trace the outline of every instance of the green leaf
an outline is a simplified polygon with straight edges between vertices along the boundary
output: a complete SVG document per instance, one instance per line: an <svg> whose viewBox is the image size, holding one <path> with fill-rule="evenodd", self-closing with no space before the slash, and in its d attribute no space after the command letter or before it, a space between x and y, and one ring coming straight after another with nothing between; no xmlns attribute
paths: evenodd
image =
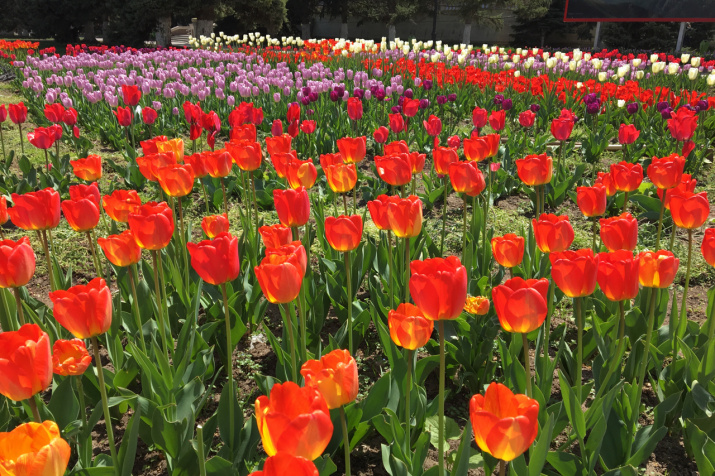
<svg viewBox="0 0 715 476"><path fill-rule="evenodd" d="M129 422L123 437L121 446L119 450L119 461L121 465L121 476L131 476L135 460L137 447L141 413L141 406L136 405L136 410Z"/></svg>
<svg viewBox="0 0 715 476"><path fill-rule="evenodd" d="M425 418L425 430L430 432L430 442L435 448L439 448L438 414ZM452 419L446 416L444 417L445 427L444 435L445 441L450 440L459 439L462 433L457 423Z"/></svg>
<svg viewBox="0 0 715 476"><path fill-rule="evenodd" d="M581 406L578 402L578 398L573 389L569 384L565 376L561 370L559 370L559 380L562 391L562 395L564 400L564 405L570 422L579 438L583 440L586 434L585 419Z"/></svg>
<svg viewBox="0 0 715 476"><path fill-rule="evenodd" d="M584 469L582 466L580 458L573 454L555 451L550 451L547 456L547 461L557 472L563 476L571 476L584 475Z"/></svg>
<svg viewBox="0 0 715 476"><path fill-rule="evenodd" d="M701 475L710 475L715 474L715 443L707 434L702 431L693 423L688 419L685 427L686 443L689 443L690 449L694 455L698 469Z"/></svg>
<svg viewBox="0 0 715 476"><path fill-rule="evenodd" d="M231 462L225 459L218 456L216 456L206 461L206 474L212 476L233 476L235 473L232 466Z"/></svg>
<svg viewBox="0 0 715 476"><path fill-rule="evenodd" d="M552 438L555 421L553 414L549 414L549 417L539 432L539 435L535 445L533 447L530 452L530 457L528 475L531 476L538 476L540 475L547 458L549 446Z"/></svg>
<svg viewBox="0 0 715 476"><path fill-rule="evenodd" d="M78 418L80 407L79 403L76 397L72 382L75 377L65 377L53 391L48 407L60 429L64 429L69 424Z"/></svg>
<svg viewBox="0 0 715 476"><path fill-rule="evenodd" d="M467 424L462 433L461 443L455 456L455 464L449 476L467 476L469 468L469 463L471 451L472 431L471 425Z"/></svg>

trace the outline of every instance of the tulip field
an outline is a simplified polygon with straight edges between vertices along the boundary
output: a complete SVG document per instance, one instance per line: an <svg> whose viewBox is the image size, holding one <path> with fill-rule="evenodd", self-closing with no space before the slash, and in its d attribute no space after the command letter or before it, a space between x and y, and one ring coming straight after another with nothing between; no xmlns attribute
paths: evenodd
<svg viewBox="0 0 715 476"><path fill-rule="evenodd" d="M261 35L227 36L193 39L185 49L68 45L64 52L29 42L0 40L0 72L15 77L0 88L0 476L388 475L393 476L715 474L715 214L707 195L715 193L715 58L637 52L523 49L421 42L276 39Z"/></svg>

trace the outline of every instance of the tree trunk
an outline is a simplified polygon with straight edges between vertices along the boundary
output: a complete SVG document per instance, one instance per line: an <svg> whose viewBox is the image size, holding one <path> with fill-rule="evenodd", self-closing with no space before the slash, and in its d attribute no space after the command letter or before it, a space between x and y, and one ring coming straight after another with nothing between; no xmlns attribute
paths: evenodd
<svg viewBox="0 0 715 476"><path fill-rule="evenodd" d="M395 30L395 26L393 25L388 25L388 42L391 42L395 40L396 33Z"/></svg>
<svg viewBox="0 0 715 476"><path fill-rule="evenodd" d="M96 43L95 25L93 20L88 20L90 21L85 22L84 27L83 37L84 37L83 41L87 44Z"/></svg>
<svg viewBox="0 0 715 476"><path fill-rule="evenodd" d="M200 38L202 36L210 36L213 31L214 26L213 25L216 18L216 13L214 5L209 3L202 6L198 13L195 34L196 38Z"/></svg>
<svg viewBox="0 0 715 476"><path fill-rule="evenodd" d="M472 23L466 23L464 26L463 32L462 43L467 45L471 44L471 33Z"/></svg>
<svg viewBox="0 0 715 476"><path fill-rule="evenodd" d="M348 35L348 25L345 21L344 23L341 23L340 33L339 37L343 39L347 39Z"/></svg>
<svg viewBox="0 0 715 476"><path fill-rule="evenodd" d="M311 24L309 23L305 23L301 24L301 39L306 40L310 39L311 33L310 35L311 29Z"/></svg>
<svg viewBox="0 0 715 476"><path fill-rule="evenodd" d="M432 32L431 37L432 41L436 41L437 39L437 19L439 12L439 0L434 0L433 9L432 28Z"/></svg>
<svg viewBox="0 0 715 476"><path fill-rule="evenodd" d="M542 30L541 32L540 47L543 48L544 46L546 33L545 30Z"/></svg>
<svg viewBox="0 0 715 476"><path fill-rule="evenodd" d="M156 42L157 46L166 47L171 46L171 15L162 16L157 19Z"/></svg>
<svg viewBox="0 0 715 476"><path fill-rule="evenodd" d="M344 1L342 10L341 11L341 21L340 38L344 39L348 39L348 2Z"/></svg>

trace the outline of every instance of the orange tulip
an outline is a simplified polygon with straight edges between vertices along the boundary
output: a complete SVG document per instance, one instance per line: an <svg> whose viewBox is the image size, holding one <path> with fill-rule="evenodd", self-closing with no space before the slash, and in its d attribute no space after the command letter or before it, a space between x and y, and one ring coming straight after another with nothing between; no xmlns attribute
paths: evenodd
<svg viewBox="0 0 715 476"><path fill-rule="evenodd" d="M462 193L468 196L473 197L479 195L486 187L486 183L483 174L478 168L475 162L455 162L450 164L449 169L450 180L455 192Z"/></svg>
<svg viewBox="0 0 715 476"><path fill-rule="evenodd" d="M292 476L319 476L319 472L313 462L301 457L297 457L287 453L278 453L267 458L263 466L263 470L253 472L248 476L284 476L288 474Z"/></svg>
<svg viewBox="0 0 715 476"><path fill-rule="evenodd" d="M514 394L504 385L497 383L491 383L487 389L484 396L480 394L474 395L470 401L470 418L476 442L480 449L499 459L506 461L511 461L527 451L536 438L538 431L538 424L539 402L521 394Z"/></svg>
<svg viewBox="0 0 715 476"><path fill-rule="evenodd" d="M7 204L6 198L4 196L0 196L0 226L4 225L9 219Z"/></svg>
<svg viewBox="0 0 715 476"><path fill-rule="evenodd" d="M387 209L387 218L390 228L398 238L410 238L418 236L421 231L423 219L422 203L418 196L412 195L404 199L391 200L388 204Z"/></svg>
<svg viewBox="0 0 715 476"><path fill-rule="evenodd" d="M572 298L588 296L594 292L597 281L597 264L593 251L590 249L569 250L551 253L549 257L552 265L551 275L554 282L560 289L563 293Z"/></svg>
<svg viewBox="0 0 715 476"><path fill-rule="evenodd" d="M685 164L685 158L674 153L667 157L659 158L653 157L651 163L647 169L647 174L653 184L659 189L668 189L676 187L681 181Z"/></svg>
<svg viewBox="0 0 715 476"><path fill-rule="evenodd" d="M34 252L30 244L29 238L25 236L16 241L8 239L0 241L0 288L14 288L25 286L34 275L36 260Z"/></svg>
<svg viewBox="0 0 715 476"><path fill-rule="evenodd" d="M132 190L116 190L110 195L104 195L102 202L104 210L110 218L118 222L127 223L131 213L135 213L141 206L141 200L136 191Z"/></svg>
<svg viewBox="0 0 715 476"><path fill-rule="evenodd" d="M88 181L95 181L102 177L102 160L100 156L92 154L87 156L86 158L82 158L75 160L70 160L70 164L73 169L73 173L79 178Z"/></svg>
<svg viewBox="0 0 715 476"><path fill-rule="evenodd" d="M652 251L641 252L638 256L639 260L639 267L638 271L640 284L645 287L662 288L668 288L672 283L676 275L679 264L679 259L675 257L672 252L664 250L660 250L656 252Z"/></svg>
<svg viewBox="0 0 715 476"><path fill-rule="evenodd" d="M715 266L715 228L709 228L705 230L703 241L701 245L701 251L704 258L707 263L711 266Z"/></svg>
<svg viewBox="0 0 715 476"><path fill-rule="evenodd" d="M615 183L612 176L609 171L609 173L602 172L598 172L596 180L594 181L594 185L603 185L606 189L606 193L607 197L611 197L611 196L615 195L616 191Z"/></svg>
<svg viewBox="0 0 715 476"><path fill-rule="evenodd" d="M52 381L52 361L49 336L36 324L25 324L17 331L7 331L0 333L0 394L14 401L25 400L46 389Z"/></svg>
<svg viewBox="0 0 715 476"><path fill-rule="evenodd" d="M89 354L84 343L81 339L66 340L60 339L54 342L52 349L53 373L63 376L79 376L83 374L92 362L92 359Z"/></svg>
<svg viewBox="0 0 715 476"><path fill-rule="evenodd" d="M284 226L291 227L301 226L307 223L310 217L310 203L308 193L304 187L297 188L299 189L283 190L277 189L273 191L274 202L277 214L280 221Z"/></svg>
<svg viewBox="0 0 715 476"><path fill-rule="evenodd" d="M234 125L230 132L230 140L234 141L244 140L252 142L256 142L257 138L257 130L255 124L244 124L242 125Z"/></svg>
<svg viewBox="0 0 715 476"><path fill-rule="evenodd" d="M294 160L298 160L297 151L293 150L286 153L276 153L272 154L270 158L273 166L279 178L286 178L287 169L288 163Z"/></svg>
<svg viewBox="0 0 715 476"><path fill-rule="evenodd" d="M104 252L108 260L116 266L122 267L126 267L139 262L141 258L141 249L137 243L134 234L131 230L127 230L117 235L110 235L106 238L102 237L97 238L97 242Z"/></svg>
<svg viewBox="0 0 715 476"><path fill-rule="evenodd" d="M459 161L459 159L456 148L436 146L433 150L433 158L435 170L438 174L443 176L449 174L449 165Z"/></svg>
<svg viewBox="0 0 715 476"><path fill-rule="evenodd" d="M488 134L488 135L471 138L465 138L463 141L464 153L467 160L470 161L479 162L497 154L500 141L500 134Z"/></svg>
<svg viewBox="0 0 715 476"><path fill-rule="evenodd" d="M465 304L464 311L470 314L479 315L486 315L490 308L490 303L489 299L483 296L468 296Z"/></svg>
<svg viewBox="0 0 715 476"><path fill-rule="evenodd" d="M101 198L101 196L97 182L93 182L87 185L82 184L74 185L70 185L69 190L70 200L77 201L83 199L90 199L99 209Z"/></svg>
<svg viewBox="0 0 715 476"><path fill-rule="evenodd" d="M325 220L325 230L326 238L331 247L337 251L344 252L356 249L359 245L362 237L363 229L363 224L361 216L357 215L347 216L341 215L338 217L328 216Z"/></svg>
<svg viewBox="0 0 715 476"><path fill-rule="evenodd" d="M290 303L298 296L305 272L305 249L301 246L292 253L276 253L268 254L254 270L260 286L263 293L270 302L276 304Z"/></svg>
<svg viewBox="0 0 715 476"><path fill-rule="evenodd" d="M60 196L58 192L49 187L36 192L29 192L21 195L14 193L12 195L13 207L7 210L12 221L16 226L25 230L45 230L55 228L59 225L60 215Z"/></svg>
<svg viewBox="0 0 715 476"><path fill-rule="evenodd" d="M296 258L296 262L300 265L300 268L304 274L307 269L307 253L301 241L293 241L276 248L266 248L266 257L273 256L291 257L294 254Z"/></svg>
<svg viewBox="0 0 715 476"><path fill-rule="evenodd" d="M421 153L417 152L409 153L409 157L413 175L416 174L422 173L425 164L426 158L426 154Z"/></svg>
<svg viewBox="0 0 715 476"><path fill-rule="evenodd" d="M634 164L623 161L616 164L611 164L610 168L610 172L614 182L616 190L623 192L632 192L638 189L643 179L643 170L641 164Z"/></svg>
<svg viewBox="0 0 715 476"><path fill-rule="evenodd" d="M623 249L633 251L638 243L638 221L629 213L623 213L621 215L604 219L600 219L600 235L604 244L609 251L614 251Z"/></svg>
<svg viewBox="0 0 715 476"><path fill-rule="evenodd" d="M388 184L394 186L400 186L408 184L412 178L412 165L408 154L397 154L388 156L375 156L374 160L377 172L380 178Z"/></svg>
<svg viewBox="0 0 715 476"><path fill-rule="evenodd" d="M416 260L410 263L411 276L409 282L410 293L418 308L422 311L426 318L433 320L448 320L457 318L462 312L467 296L467 278L466 269L457 257L450 256L446 258L433 258L422 261Z"/></svg>
<svg viewBox="0 0 715 476"><path fill-rule="evenodd" d="M694 192L697 185L697 180L692 178L691 174L687 174L683 173L680 182L674 188L665 190L663 189L658 189L657 193L660 199L664 201L665 208L670 211L670 200L673 195L683 192Z"/></svg>
<svg viewBox="0 0 715 476"><path fill-rule="evenodd" d="M177 162L182 162L184 158L184 143L182 139L175 138L173 139L169 139L165 141L156 142L157 152L161 154L172 154Z"/></svg>
<svg viewBox="0 0 715 476"><path fill-rule="evenodd" d="M87 232L95 228L99 221L99 207L91 200L86 198L78 200L64 200L61 205L62 211L72 229L78 232Z"/></svg>
<svg viewBox="0 0 715 476"><path fill-rule="evenodd" d="M138 157L135 159L141 173L147 180L155 182L157 181L156 171L159 169L170 165L174 165L178 163L173 153L158 153L154 154L148 155L142 157Z"/></svg>
<svg viewBox="0 0 715 476"><path fill-rule="evenodd" d="M521 159L517 159L515 162L517 169L517 173L519 177L525 185L530 186L542 185L551 182L553 171L553 163L552 158L543 153L538 155L528 155Z"/></svg>
<svg viewBox="0 0 715 476"><path fill-rule="evenodd" d="M597 262L597 281L601 289L608 299L612 301L630 300L637 296L639 289L639 282L638 278L639 270L639 258L633 256L632 251L622 250L606 253L599 253L596 258Z"/></svg>
<svg viewBox="0 0 715 476"><path fill-rule="evenodd" d="M355 164L338 164L336 165L329 165L323 168L329 187L336 193L345 193L351 190L355 187L357 180L357 172Z"/></svg>
<svg viewBox="0 0 715 476"><path fill-rule="evenodd" d="M585 217L592 217L604 215L607 205L607 194L606 187L600 184L597 184L591 187L577 187L577 205Z"/></svg>
<svg viewBox="0 0 715 476"><path fill-rule="evenodd" d="M266 137L265 141L266 141L267 150L268 154L272 157L277 153L286 153L290 152L291 148L291 143L292 139L290 135L286 134L276 136L272 137Z"/></svg>
<svg viewBox="0 0 715 476"><path fill-rule="evenodd" d="M566 215L557 216L552 214L542 214L538 221L534 219L532 222L537 245L542 253L558 252L563 251L569 248L574 239L574 231Z"/></svg>
<svg viewBox="0 0 715 476"><path fill-rule="evenodd" d="M284 245L291 243L292 239L292 229L281 224L276 224L269 226L262 226L258 229L266 248L279 248Z"/></svg>
<svg viewBox="0 0 715 476"><path fill-rule="evenodd" d="M491 243L492 252L495 259L500 265L509 268L517 266L521 263L523 259L525 242L524 238L513 233L509 233L501 237L496 237L492 238Z"/></svg>
<svg viewBox="0 0 715 476"><path fill-rule="evenodd" d="M270 397L260 396L255 403L255 414L264 449L270 457L280 452L305 458L311 461L319 457L323 452L330 441L333 431L333 426L326 401L317 389L312 387L300 387L291 381L281 384L276 384L271 388Z"/></svg>
<svg viewBox="0 0 715 476"><path fill-rule="evenodd" d="M232 156L224 149L221 149L202 153L202 158L207 171L210 176L214 178L221 178L226 177L230 174L233 164Z"/></svg>
<svg viewBox="0 0 715 476"><path fill-rule="evenodd" d="M171 240L173 235L175 226L172 211L165 202L148 202L129 215L128 224L134 235L138 245L144 249L153 250L159 250L165 248Z"/></svg>
<svg viewBox="0 0 715 476"><path fill-rule="evenodd" d="M112 298L111 293L104 279L99 277L93 279L86 285L76 285L66 290L59 290L48 293L53 305L53 316L58 322L77 338L86 339L103 334L109 330L112 320Z"/></svg>
<svg viewBox="0 0 715 476"><path fill-rule="evenodd" d="M61 438L60 430L56 423L48 420L42 423L31 422L19 425L10 432L0 433L0 474L10 476L64 476L71 454L71 450L69 444Z"/></svg>
<svg viewBox="0 0 715 476"><path fill-rule="evenodd" d="M302 365L300 372L305 379L305 386L317 388L325 399L329 409L335 409L343 406L355 400L358 393L358 371L356 361L347 350L336 349L317 360L309 360Z"/></svg>
<svg viewBox="0 0 715 476"><path fill-rule="evenodd" d="M374 200L368 201L367 206L371 216L371 218L376 227L381 230L391 230L391 226L388 217L388 207L390 203L399 203L401 199L399 196L389 196L384 194L379 196Z"/></svg>
<svg viewBox="0 0 715 476"><path fill-rule="evenodd" d="M679 191L668 195L670 195L670 209L673 221L677 227L692 230L700 227L707 221L710 211L710 207L706 192L697 193L684 191Z"/></svg>
<svg viewBox="0 0 715 476"><path fill-rule="evenodd" d="M426 318L416 305L408 303L400 303L396 310L390 310L388 314L388 325L392 341L397 345L410 350L415 350L425 345L429 341L434 328L434 322Z"/></svg>
<svg viewBox="0 0 715 476"><path fill-rule="evenodd" d="M203 157L200 153L196 153L189 156L185 156L185 163L191 166L193 173L195 178L202 178L208 175L208 171L204 162Z"/></svg>
<svg viewBox="0 0 715 476"><path fill-rule="evenodd" d="M257 170L261 165L263 157L263 153L260 144L257 142L241 141L230 141L225 144L226 149L229 153L238 167L242 170L247 171Z"/></svg>
<svg viewBox="0 0 715 476"><path fill-rule="evenodd" d="M159 153L157 143L167 141L169 137L163 136L158 136L151 139L145 141L141 141L140 145L142 149L142 154L146 156L147 155Z"/></svg>
<svg viewBox="0 0 715 476"><path fill-rule="evenodd" d="M492 291L492 298L501 326L505 331L515 333L528 333L540 327L546 316L547 310L549 282L546 278L525 280L520 277L516 277L506 281L504 284L496 286Z"/></svg>
<svg viewBox="0 0 715 476"><path fill-rule="evenodd" d="M192 267L202 279L208 283L215 285L219 285L234 280L238 277L240 270L240 264L238 246L238 239L232 236L228 233L222 233L210 240L203 240L197 244L191 242L187 243L187 248L191 257L191 263Z"/></svg>
<svg viewBox="0 0 715 476"><path fill-rule="evenodd" d="M366 136L354 137L356 138L349 137L345 137L337 140L337 145L344 162L348 164L353 164L362 161L366 154Z"/></svg>
<svg viewBox="0 0 715 476"><path fill-rule="evenodd" d="M289 185L295 189L302 187L309 189L314 185L317 178L317 170L311 159L303 160L294 159L288 162L286 168L286 177Z"/></svg>
<svg viewBox="0 0 715 476"><path fill-rule="evenodd" d="M195 179L192 166L187 164L183 165L177 164L161 167L156 172L156 177L161 187L165 194L171 197L183 197L190 194L192 191Z"/></svg>
<svg viewBox="0 0 715 476"><path fill-rule="evenodd" d="M385 156L389 155L405 153L406 154L410 154L409 149L407 143L403 139L399 141L394 141L388 144L385 144L383 152Z"/></svg>
<svg viewBox="0 0 715 476"><path fill-rule="evenodd" d="M222 233L229 233L229 223L227 214L224 214L218 215L213 215L207 216L202 219L201 226L202 229L209 239L211 239Z"/></svg>

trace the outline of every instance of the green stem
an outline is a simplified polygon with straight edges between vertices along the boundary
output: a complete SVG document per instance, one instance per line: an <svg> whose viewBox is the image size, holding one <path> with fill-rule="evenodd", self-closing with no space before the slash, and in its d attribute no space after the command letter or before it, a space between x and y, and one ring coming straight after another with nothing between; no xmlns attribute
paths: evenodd
<svg viewBox="0 0 715 476"><path fill-rule="evenodd" d="M119 474L120 469L115 444L112 424L109 409L103 370L101 363L101 359L99 351L99 345L97 336L92 336L91 339L97 372L99 388L101 396L106 429L111 456L113 463L115 474Z"/></svg>
<svg viewBox="0 0 715 476"><path fill-rule="evenodd" d="M446 222L447 202L449 182L446 177L444 180L444 196L443 200L442 221L443 221L442 226L441 238L440 249L440 255L444 255L444 246L446 230Z"/></svg>
<svg viewBox="0 0 715 476"><path fill-rule="evenodd" d="M293 324L292 313L288 304L283 304L284 311L285 315L285 324L284 324L287 328L291 350L292 376L292 380L297 383L297 368L296 349L294 336L293 329Z"/></svg>
<svg viewBox="0 0 715 476"><path fill-rule="evenodd" d="M675 331L673 335L673 360L677 359L678 355L678 330L680 326L687 323L687 298L689 287L689 283L691 271L693 240L693 230L688 228L688 257L685 282L681 303L680 315L676 323Z"/></svg>
<svg viewBox="0 0 715 476"><path fill-rule="evenodd" d="M439 380L438 423L438 444L439 466L439 476L445 476L444 439L444 404L445 382L445 347L444 324L444 320L439 320L438 325L440 356Z"/></svg>
<svg viewBox="0 0 715 476"><path fill-rule="evenodd" d="M135 321L138 328L138 335L143 353L146 355L148 355L144 339L143 332L143 328L138 305L138 298L135 283L133 269L137 264L134 264L130 266L132 269L128 269L128 273L133 302L132 305L132 311L134 315Z"/></svg>
<svg viewBox="0 0 715 476"><path fill-rule="evenodd" d="M621 355L625 342L624 334L625 328L625 318L624 301L619 301L619 329L617 342L618 342L616 353L612 359L605 378L601 381L601 385L598 390L595 399L594 397L594 402L598 402L598 401L607 387L611 377L615 371L620 366L621 360Z"/></svg>
<svg viewBox="0 0 715 476"><path fill-rule="evenodd" d="M50 169L49 170L49 165L48 150L46 149L44 149L45 160L46 164L46 173L48 173Z"/></svg>
<svg viewBox="0 0 715 476"><path fill-rule="evenodd" d="M577 331L577 356L575 374L574 378L576 387L576 393L579 407L583 401L582 398L582 378L583 356L583 329L582 298L578 297L573 299L574 303Z"/></svg>
<svg viewBox="0 0 715 476"><path fill-rule="evenodd" d="M526 380L526 394L529 398L533 396L531 379L532 381L531 370L531 366L529 352L529 344L528 339L526 333L521 333L524 355L524 361Z"/></svg>
<svg viewBox="0 0 715 476"><path fill-rule="evenodd" d="M6 158L6 153L4 141L4 137L2 132L2 128L0 126L0 144L2 145L3 159L4 161Z"/></svg>
<svg viewBox="0 0 715 476"><path fill-rule="evenodd" d="M87 424L86 407L84 391L82 379L83 377L82 375L78 375L75 380L77 388L78 397L80 406L80 413L82 424L82 429L84 430Z"/></svg>
<svg viewBox="0 0 715 476"><path fill-rule="evenodd" d="M42 423L42 419L39 413L39 412L35 398L35 394L27 400L29 406L30 406L33 416L34 419L36 423Z"/></svg>
<svg viewBox="0 0 715 476"><path fill-rule="evenodd" d="M99 264L95 247L92 238L91 234L88 230L86 233L89 244L90 249L97 276L101 277L102 275L101 265Z"/></svg>
<svg viewBox="0 0 715 476"><path fill-rule="evenodd" d="M41 236L40 236L47 264L51 290L53 291L57 290L56 283L55 283L53 270L49 248L46 229L38 232Z"/></svg>
<svg viewBox="0 0 715 476"><path fill-rule="evenodd" d="M254 231L254 235L258 237L259 219L258 211L257 198L255 184L255 179L253 174L251 171L250 176L252 191L252 196L254 207L254 220L255 226ZM256 246L256 250L258 249Z"/></svg>
<svg viewBox="0 0 715 476"><path fill-rule="evenodd" d="M344 254L347 278L347 313L348 317L347 324L348 339L349 345L348 345L350 354L353 355L352 316L352 306L353 302L352 293L352 289L351 262L351 252L347 250Z"/></svg>
<svg viewBox="0 0 715 476"><path fill-rule="evenodd" d="M222 176L220 179L223 195L223 203L224 213L228 214L227 198L225 184L224 179Z"/></svg>
<svg viewBox="0 0 715 476"><path fill-rule="evenodd" d="M159 277L159 267L160 265L158 256L161 252L157 250L151 250L153 265L155 289L155 296L158 315L159 332L163 348L167 361L169 361L169 349L166 333L166 327L163 302L161 293Z"/></svg>
<svg viewBox="0 0 715 476"><path fill-rule="evenodd" d="M235 398L232 365L233 346L231 336L231 326L227 292L225 283L220 285L223 299L225 319L225 327L227 347L227 367L226 365L228 392L230 396L229 409L229 448L233 451L234 445L234 402Z"/></svg>
<svg viewBox="0 0 715 476"><path fill-rule="evenodd" d="M407 363L406 386L405 416L406 428L406 448L408 452L411 450L411 412L410 408L411 402L412 375L413 359L414 350L407 349Z"/></svg>
<svg viewBox="0 0 715 476"><path fill-rule="evenodd" d="M655 249L658 250L660 249L660 242L662 230L662 226L665 206L665 196L668 190L663 190L663 197L661 201L661 205L659 214L659 218L657 232L657 236Z"/></svg>
<svg viewBox="0 0 715 476"><path fill-rule="evenodd" d="M622 211L622 213L626 213L627 211L629 197L629 193L630 192L626 191L624 197L624 203Z"/></svg>
<svg viewBox="0 0 715 476"><path fill-rule="evenodd" d="M593 217L592 226L592 248L594 253L598 253L597 244L597 217Z"/></svg>
<svg viewBox="0 0 715 476"><path fill-rule="evenodd" d="M348 214L347 201L347 193L343 193L342 196L343 197L344 213L347 217Z"/></svg>
<svg viewBox="0 0 715 476"><path fill-rule="evenodd" d="M668 250L672 252L673 248L674 248L674 244L677 232L677 227L674 225L671 233L670 242Z"/></svg>
<svg viewBox="0 0 715 476"><path fill-rule="evenodd" d="M347 424L347 420L344 408L344 406L340 406L340 412L341 424L343 436L343 441L345 456L345 476L351 476L350 461L350 445Z"/></svg>
<svg viewBox="0 0 715 476"><path fill-rule="evenodd" d="M203 426L199 424L197 427L197 441L199 457L199 472L200 476L206 476L207 473L206 468L205 455L205 451L203 437Z"/></svg>
<svg viewBox="0 0 715 476"><path fill-rule="evenodd" d="M404 298L404 302L409 304L410 299L409 288L410 266L410 238L406 236L405 241L405 279Z"/></svg>
<svg viewBox="0 0 715 476"><path fill-rule="evenodd" d="M22 125L20 124L18 124L19 133L20 139L21 148L21 152L24 156L24 144L22 130Z"/></svg>
<svg viewBox="0 0 715 476"><path fill-rule="evenodd" d="M13 319L11 316L8 302L5 289L0 289L0 301L2 301L2 305L4 314L0 320L0 327L2 331L13 331L17 330Z"/></svg>
<svg viewBox="0 0 715 476"><path fill-rule="evenodd" d="M21 297L19 292L19 288L13 288L14 295L16 304L18 319L20 326L24 326L26 322L24 318L24 312Z"/></svg>
<svg viewBox="0 0 715 476"><path fill-rule="evenodd" d="M708 342L714 338L715 334L715 300L711 306L711 309L710 314L708 318L708 338L707 342Z"/></svg>
<svg viewBox="0 0 715 476"><path fill-rule="evenodd" d="M206 213L209 214L210 212L210 207L209 209L210 204L208 199L205 185L203 180L199 178L199 182L201 185L202 190L205 203L206 207Z"/></svg>
<svg viewBox="0 0 715 476"><path fill-rule="evenodd" d="M388 277L389 285L390 305L390 309L394 309L394 299L393 278L394 280L393 271L393 259L391 230L387 229L388 245Z"/></svg>
<svg viewBox="0 0 715 476"><path fill-rule="evenodd" d="M630 437L627 441L632 442L634 437L637 423L640 411L640 403L642 395L642 391L650 354L650 348L654 322L656 299L658 292L658 288L650 288L651 294L649 309L649 316L647 322L646 337L644 351L636 382L637 388L637 396L634 402L631 402L632 411L632 415L629 429ZM628 444L627 448L625 461L629 459L631 455L633 444Z"/></svg>
<svg viewBox="0 0 715 476"><path fill-rule="evenodd" d="M462 259L463 263L467 264L466 261L467 239L467 195L463 193L463 203L464 207L463 214L463 240ZM468 273L469 271L469 267L467 267Z"/></svg>

